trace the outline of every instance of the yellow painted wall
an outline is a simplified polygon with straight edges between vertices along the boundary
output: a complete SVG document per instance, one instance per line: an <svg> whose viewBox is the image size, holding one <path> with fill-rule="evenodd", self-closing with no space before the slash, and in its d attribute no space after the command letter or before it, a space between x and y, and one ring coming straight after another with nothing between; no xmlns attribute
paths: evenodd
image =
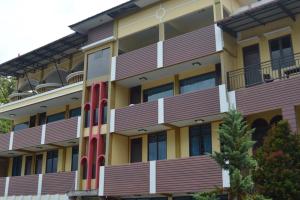
<svg viewBox="0 0 300 200"><path fill-rule="evenodd" d="M167 1L163 1L160 3L149 7L141 11L120 19L118 22L118 37L120 38L125 36L154 26L160 23L165 22L178 17L213 5L215 0L169 0Z"/></svg>
<svg viewBox="0 0 300 200"><path fill-rule="evenodd" d="M167 133L167 159L175 159L176 157L176 146L179 144L176 144L176 141L175 130L168 130Z"/></svg>
<svg viewBox="0 0 300 200"><path fill-rule="evenodd" d="M286 18L272 23L245 31L241 33L240 40L244 40L255 36L259 37L259 41L258 43L260 48L260 54L261 62L269 61L270 59L269 46L269 40L272 39L286 35L286 33L278 33L269 38L267 38L262 34L266 33L290 26L292 29L291 37L292 39L294 53L300 53L300 23L296 23L292 21L288 18ZM255 44L257 44L257 41L252 41L254 42L249 42L244 44L238 45L238 50L237 48L238 56L237 65L239 66L243 66L243 56L242 51L243 47ZM296 17L299 21L300 17L300 16Z"/></svg>
<svg viewBox="0 0 300 200"><path fill-rule="evenodd" d="M119 165L128 163L129 159L128 153L129 151L129 138L126 136L125 136L118 134L111 134L112 146L113 147L111 153L111 165Z"/></svg>
<svg viewBox="0 0 300 200"><path fill-rule="evenodd" d="M240 6L241 6L237 0L220 0L222 5L231 13L235 12Z"/></svg>
<svg viewBox="0 0 300 200"><path fill-rule="evenodd" d="M72 147L67 147L65 151L65 169L63 170L67 171L71 171L72 155Z"/></svg>
<svg viewBox="0 0 300 200"><path fill-rule="evenodd" d="M220 143L218 133L219 126L221 122L220 121L218 122L212 122L211 126L212 134L212 152L220 152Z"/></svg>
<svg viewBox="0 0 300 200"><path fill-rule="evenodd" d="M123 107L128 106L129 102L129 89L124 87L117 84L115 88L115 108L119 108Z"/></svg>
<svg viewBox="0 0 300 200"><path fill-rule="evenodd" d="M60 61L60 64L58 64L58 68L67 71L71 70L74 67L78 64L82 62L84 58L83 57L84 54L81 52L77 52L72 55L71 59L64 59ZM29 79L31 79L39 81L43 80L48 74L54 71L56 71L54 64L49 64L42 70L36 70L35 72L31 72L27 73ZM19 78L18 88L28 83L27 77L22 77L24 78Z"/></svg>
<svg viewBox="0 0 300 200"><path fill-rule="evenodd" d="M57 171L60 172L67 171L71 171L72 153L72 147L65 147L67 148L62 148L58 149L58 162ZM44 174L46 171L46 164L47 152L42 152L38 153L38 152L34 154L28 154L22 155L22 162L21 175L23 176L25 175L25 171L26 157L31 156L33 157L31 169L32 169L32 173L34 172L35 164L35 155L38 155L43 154L42 173ZM8 172L8 176L11 176L12 174L13 157L9 159Z"/></svg>
<svg viewBox="0 0 300 200"><path fill-rule="evenodd" d="M260 118L264 119L269 123L274 116L278 115L282 115L281 110L274 110L272 111L264 112L248 116L247 115L247 119L246 117L249 127L251 127L251 125L255 120Z"/></svg>
<svg viewBox="0 0 300 200"><path fill-rule="evenodd" d="M182 158L189 157L189 127L184 127L180 128L180 141L181 149L180 147L181 151L180 156Z"/></svg>

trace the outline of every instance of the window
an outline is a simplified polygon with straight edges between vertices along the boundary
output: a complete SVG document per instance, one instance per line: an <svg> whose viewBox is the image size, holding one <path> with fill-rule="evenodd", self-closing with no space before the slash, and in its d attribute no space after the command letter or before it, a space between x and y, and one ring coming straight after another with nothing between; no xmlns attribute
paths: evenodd
<svg viewBox="0 0 300 200"><path fill-rule="evenodd" d="M38 125L42 125L46 123L46 113L45 112L43 113L39 113L39 118Z"/></svg>
<svg viewBox="0 0 300 200"><path fill-rule="evenodd" d="M57 172L58 155L58 151L56 150L52 151L47 152L47 156L46 169L46 173L53 173Z"/></svg>
<svg viewBox="0 0 300 200"><path fill-rule="evenodd" d="M149 161L156 160L163 160L167 158L167 137L166 132L162 132L158 133L152 134L148 136L148 159Z"/></svg>
<svg viewBox="0 0 300 200"><path fill-rule="evenodd" d="M106 124L107 122L107 105L104 105L103 107L102 120L102 124Z"/></svg>
<svg viewBox="0 0 300 200"><path fill-rule="evenodd" d="M65 119L65 113L63 112L55 114L54 114L47 117L47 123L49 123Z"/></svg>
<svg viewBox="0 0 300 200"><path fill-rule="evenodd" d="M207 153L212 153L211 131L211 124L202 124L204 125L199 125L190 127L189 129L189 133L190 151L190 156L194 156L203 155Z"/></svg>
<svg viewBox="0 0 300 200"><path fill-rule="evenodd" d="M130 104L137 104L141 103L141 86L135 86L137 87L130 88Z"/></svg>
<svg viewBox="0 0 300 200"><path fill-rule="evenodd" d="M85 120L84 127L86 128L90 126L90 110L86 110L88 111L85 111Z"/></svg>
<svg viewBox="0 0 300 200"><path fill-rule="evenodd" d="M76 171L78 168L78 148L79 150L78 146L73 146L72 149L72 160L71 167L71 171Z"/></svg>
<svg viewBox="0 0 300 200"><path fill-rule="evenodd" d="M140 162L142 162L142 138L135 138L130 140L131 144L129 145L131 145L130 160L131 163Z"/></svg>
<svg viewBox="0 0 300 200"><path fill-rule="evenodd" d="M30 129L32 127L35 127L36 119L36 115L32 115L34 116L30 116L30 120L29 125Z"/></svg>
<svg viewBox="0 0 300 200"><path fill-rule="evenodd" d="M12 176L21 176L22 160L22 156L17 156L19 157L14 157L13 160L12 172Z"/></svg>
<svg viewBox="0 0 300 200"><path fill-rule="evenodd" d="M75 108L70 110L69 112L69 116L70 118L80 116L81 114L81 107L77 108Z"/></svg>
<svg viewBox="0 0 300 200"><path fill-rule="evenodd" d="M270 51L272 62L272 69L274 70L279 69L284 67L288 67L295 64L292 46L291 37L292 36L288 35L286 36L275 39L269 41Z"/></svg>
<svg viewBox="0 0 300 200"><path fill-rule="evenodd" d="M216 86L216 74L214 73L210 73L206 74L193 77L186 79L180 81L180 93L182 94L195 91L204 90L210 88L212 88Z"/></svg>
<svg viewBox="0 0 300 200"><path fill-rule="evenodd" d="M36 158L35 167L35 174L42 174L42 168L43 158L43 154L38 154L40 155L36 155L35 160Z"/></svg>
<svg viewBox="0 0 300 200"><path fill-rule="evenodd" d="M24 122L24 123L17 124L15 125L13 130L16 131L17 131L28 128L28 122Z"/></svg>
<svg viewBox="0 0 300 200"><path fill-rule="evenodd" d="M25 166L25 175L31 175L32 167L32 156L28 156L26 157Z"/></svg>
<svg viewBox="0 0 300 200"><path fill-rule="evenodd" d="M100 76L106 75L109 73L110 61L111 57L110 52L110 48L107 48L88 55L87 74L87 79L90 80Z"/></svg>
<svg viewBox="0 0 300 200"><path fill-rule="evenodd" d="M146 102L156 100L160 98L169 97L169 96L173 96L173 83L168 84L164 85L149 89L144 90L143 93L143 101Z"/></svg>
<svg viewBox="0 0 300 200"><path fill-rule="evenodd" d="M95 110L93 110L93 126L94 126L98 125L99 115L98 117L99 108L97 104L97 108L96 106Z"/></svg>

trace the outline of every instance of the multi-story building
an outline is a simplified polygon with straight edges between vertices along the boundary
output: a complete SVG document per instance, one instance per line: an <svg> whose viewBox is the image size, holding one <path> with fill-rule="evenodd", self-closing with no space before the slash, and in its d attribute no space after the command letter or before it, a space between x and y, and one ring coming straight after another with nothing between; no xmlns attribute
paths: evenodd
<svg viewBox="0 0 300 200"><path fill-rule="evenodd" d="M0 199L37 199L96 198L147 199L151 198L166 199L190 199L192 194L230 185L228 173L220 168L208 154L221 150L217 130L224 114L232 107L242 112L250 127L257 128L252 138L257 141L254 150L261 144L268 129L282 119L288 120L295 134L300 127L300 21L300 2L296 0L169 0L132 0L70 26L74 33L0 65L0 75L15 77L17 82L16 91L8 97L11 102L0 106L0 118L13 120L13 126L10 133L0 135Z"/></svg>

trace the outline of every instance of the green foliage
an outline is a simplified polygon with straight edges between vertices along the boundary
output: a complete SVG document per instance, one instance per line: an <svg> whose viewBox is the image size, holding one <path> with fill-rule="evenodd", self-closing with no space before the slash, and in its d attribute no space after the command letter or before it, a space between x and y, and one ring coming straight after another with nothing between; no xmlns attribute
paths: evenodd
<svg viewBox="0 0 300 200"><path fill-rule="evenodd" d="M256 157L258 162L258 166L254 173L255 185L258 191L266 196L268 196L275 200L280 200L284 199L293 200L299 199L300 195L300 140L299 135L292 134L287 121L280 121L277 126L270 131L265 139L263 146L257 151Z"/></svg>
<svg viewBox="0 0 300 200"><path fill-rule="evenodd" d="M228 188L228 192L231 199L244 199L248 197L253 191L254 185L252 178L249 172L256 167L256 162L253 158L249 153L250 149L251 149L255 142L251 140L251 136L255 129L249 129L247 124L243 117L240 113L235 110L232 110L224 117L223 122L218 131L219 136L221 145L221 152L215 152L213 157L222 168L229 170L230 182L230 188Z"/></svg>
<svg viewBox="0 0 300 200"><path fill-rule="evenodd" d="M8 95L12 93L13 92L15 88L16 82L14 79L7 77L0 77L0 104L3 104L8 103ZM12 125L10 120L1 119L0 122L0 133L6 133L10 131L11 125Z"/></svg>
<svg viewBox="0 0 300 200"><path fill-rule="evenodd" d="M233 109L224 117L223 122L218 132L220 140L221 146L221 152L215 152L214 158L222 168L229 170L231 176L237 168L239 171L243 171L252 169L256 166L256 162L253 158L249 153L250 150L255 143L255 142L251 140L252 133L254 132L254 129L249 130L247 123L243 118L242 114Z"/></svg>
<svg viewBox="0 0 300 200"><path fill-rule="evenodd" d="M218 200L217 195L216 196L215 192L212 192L208 193L198 193L193 196L195 198L193 199L200 200Z"/></svg>
<svg viewBox="0 0 300 200"><path fill-rule="evenodd" d="M249 129L249 128L241 113L235 110L231 110L226 114L220 127L218 132L221 145L221 152L214 152L214 155L212 156L221 167L229 171L230 181L230 188L225 188L225 189L229 196L229 199L234 200L265 200L265 198L256 194L254 190L254 185L251 173L251 171L255 169L257 163L255 159L249 153L255 142L251 140L252 133L254 132L254 129ZM197 194L197 200L207 200L211 198L211 193L203 193L201 194ZM220 192L216 191L212 192L215 194Z"/></svg>

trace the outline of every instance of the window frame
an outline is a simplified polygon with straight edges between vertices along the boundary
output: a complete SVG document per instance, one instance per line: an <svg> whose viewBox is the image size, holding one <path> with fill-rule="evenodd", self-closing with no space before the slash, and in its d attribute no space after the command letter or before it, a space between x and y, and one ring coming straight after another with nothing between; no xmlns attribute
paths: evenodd
<svg viewBox="0 0 300 200"><path fill-rule="evenodd" d="M23 156L16 156L18 157L13 157L12 164L12 176L21 176L22 170L22 166Z"/></svg>
<svg viewBox="0 0 300 200"><path fill-rule="evenodd" d="M148 156L147 154L148 158L148 161L161 160L166 160L167 158L167 133L166 131L163 131L154 133L148 135ZM150 137L155 137L156 151L155 159L150 159ZM159 138L159 136L163 136L164 138L165 146L165 150L164 154L165 152L164 158L160 159L161 155L160 157L161 152L160 154L159 141L160 143Z"/></svg>
<svg viewBox="0 0 300 200"><path fill-rule="evenodd" d="M24 174L27 175L31 175L32 173L32 166L33 156L26 156L25 159L25 169ZM29 166L29 170L28 168Z"/></svg>
<svg viewBox="0 0 300 200"><path fill-rule="evenodd" d="M71 171L77 171L78 169L78 162L79 150L79 146L74 146L72 147L72 151L71 166ZM76 150L75 153L77 150L77 157L75 160L74 156L75 158L74 153L74 149Z"/></svg>
<svg viewBox="0 0 300 200"><path fill-rule="evenodd" d="M207 124L203 124L191 126L189 128L189 153L190 157L197 156L201 156L209 154L213 153L212 152L212 128L211 123L205 123ZM202 131L206 129L207 127L209 130L209 134L210 138L209 143L210 141L210 152L207 152L204 148L204 152L202 154L201 149L205 147L205 140L203 137L204 134L208 134L206 133L202 133ZM192 140L195 135L199 135L200 137L198 143L200 150L199 148L199 154L193 154L193 144ZM198 134L192 133L192 129L194 129L195 128L199 128L199 132L196 133ZM204 145L203 147L200 145ZM195 134L194 136L192 135Z"/></svg>
<svg viewBox="0 0 300 200"><path fill-rule="evenodd" d="M35 165L34 174L42 174L43 172L43 159L44 155L42 154L37 154L35 157ZM40 170L38 170L39 166L38 164L40 163L38 161L40 160L41 161Z"/></svg>
<svg viewBox="0 0 300 200"><path fill-rule="evenodd" d="M211 72L190 77L183 79L179 80L179 92L180 94L184 94L193 92L200 91L213 88L217 86L218 85L218 81L216 71L212 71L214 72ZM209 79L204 79L206 77L210 77L210 79L214 78L215 79L214 82L215 82L213 87L211 87L199 89L183 92L182 89L183 85L185 81L190 81L194 79L195 80L203 78L203 80L200 81L201 82L208 80ZM191 84L185 84L188 85L193 85ZM199 80L198 82L194 82L196 83L199 83Z"/></svg>
<svg viewBox="0 0 300 200"><path fill-rule="evenodd" d="M46 119L46 123L48 123L46 124L51 123L63 120L65 119L65 112L64 111L62 112L57 113L47 116ZM49 121L49 118L52 120L49 122ZM57 116L59 116L58 118L57 120ZM53 117L53 119L51 119L51 118Z"/></svg>
<svg viewBox="0 0 300 200"><path fill-rule="evenodd" d="M268 40L269 48L269 53L271 60L271 69L274 70L278 70L284 68L289 67L289 65L285 66L281 66L281 64L279 63L279 66L276 67L278 64L274 63L274 61L279 60L279 62L285 57L283 54L283 39L289 37L291 53L291 58L295 63L293 43L292 36L291 34L287 34L285 35L284 35ZM272 53L272 45L271 47L273 41L277 41L277 42L279 46L279 51L280 55L279 58L273 58Z"/></svg>
<svg viewBox="0 0 300 200"><path fill-rule="evenodd" d="M71 118L81 116L81 107L77 107L77 108L70 109L69 112L69 118ZM72 116L72 112L76 113L74 114L76 115L73 114ZM78 114L80 115L77 115Z"/></svg>
<svg viewBox="0 0 300 200"><path fill-rule="evenodd" d="M104 76L109 74L110 67L111 61L111 59L112 51L110 46L106 46L108 47L101 48L89 53L86 57L87 61L86 70L86 79L87 81L91 81L97 79L99 77ZM108 73L106 74L99 75L97 74L96 76L88 77L90 76L89 73L89 57L96 54L96 53L106 51L104 50L108 50L109 51L108 62L109 60L108 69Z"/></svg>
<svg viewBox="0 0 300 200"><path fill-rule="evenodd" d="M52 150L54 151L49 151L47 152L46 163L46 173L57 173L58 163L58 150ZM50 162L50 166L52 167L49 168L48 162ZM55 162L56 159L56 164Z"/></svg>
<svg viewBox="0 0 300 200"><path fill-rule="evenodd" d="M170 96L160 97L160 98L164 98L174 96L174 83L172 82L170 83L165 84L150 88L145 89L144 88L142 92L143 96L143 102L149 102L158 100L159 98L155 99L149 100L149 95L144 94L146 93L146 92L155 90L165 87L171 87L172 94ZM157 93L162 93L160 92L159 92ZM167 89L166 91L168 91Z"/></svg>

